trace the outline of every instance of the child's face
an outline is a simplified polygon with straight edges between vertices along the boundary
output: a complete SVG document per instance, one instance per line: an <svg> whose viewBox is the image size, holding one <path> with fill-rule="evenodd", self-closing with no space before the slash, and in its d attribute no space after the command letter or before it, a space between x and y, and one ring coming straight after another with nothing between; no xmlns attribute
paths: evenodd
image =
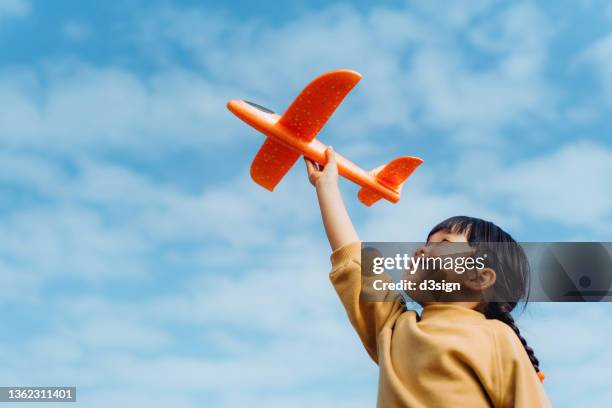
<svg viewBox="0 0 612 408"><path fill-rule="evenodd" d="M428 240L426 245L417 249L414 256L429 258L430 257L443 257L464 256L473 253L473 248L469 245L466 234L452 232L442 230L433 234ZM455 282L462 283L464 277L452 270L425 270L420 268L416 271L406 270L404 279L410 280L418 284L425 280L434 280L437 282ZM415 290L409 294L412 298L418 302L431 299L434 292ZM450 298L454 298L455 296L446 294L445 297ZM460 293L455 293L459 298L461 298Z"/></svg>
<svg viewBox="0 0 612 408"><path fill-rule="evenodd" d="M431 235L425 246L418 248L415 253L415 256L434 257L440 257L458 255L470 253L474 250L469 245L466 233L457 233L441 230Z"/></svg>

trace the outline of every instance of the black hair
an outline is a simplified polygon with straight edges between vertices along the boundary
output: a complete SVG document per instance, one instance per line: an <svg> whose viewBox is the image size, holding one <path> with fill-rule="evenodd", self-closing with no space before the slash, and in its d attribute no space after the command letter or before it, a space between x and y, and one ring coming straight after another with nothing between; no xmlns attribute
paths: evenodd
<svg viewBox="0 0 612 408"><path fill-rule="evenodd" d="M504 298L518 301L488 302L483 306L483 312L487 318L499 320L506 324L515 332L523 346L535 370L539 373L539 362L533 350L522 335L511 313L517 305L519 299L523 299L526 306L530 289L530 269L528 260L521 246L506 232L492 222L476 218L464 216L455 216L442 221L431 230L427 238L427 242L432 235L439 231L447 231L452 233L465 234L468 242L479 252L487 254L487 266L495 270L497 274L497 279L494 285L494 290ZM495 246L495 251L486 243L500 243L504 244Z"/></svg>

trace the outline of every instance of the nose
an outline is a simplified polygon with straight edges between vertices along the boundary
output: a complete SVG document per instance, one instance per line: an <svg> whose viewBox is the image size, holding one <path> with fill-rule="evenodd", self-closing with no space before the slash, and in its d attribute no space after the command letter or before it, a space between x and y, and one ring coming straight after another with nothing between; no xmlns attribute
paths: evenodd
<svg viewBox="0 0 612 408"><path fill-rule="evenodd" d="M415 257L422 256L428 256L429 252L429 248L425 246L420 246L415 252Z"/></svg>

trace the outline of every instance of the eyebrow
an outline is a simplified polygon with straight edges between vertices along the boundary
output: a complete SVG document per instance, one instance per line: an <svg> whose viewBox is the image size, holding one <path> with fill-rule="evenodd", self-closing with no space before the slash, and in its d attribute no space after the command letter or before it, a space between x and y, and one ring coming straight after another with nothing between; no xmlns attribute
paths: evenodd
<svg viewBox="0 0 612 408"><path fill-rule="evenodd" d="M442 242L446 242L453 243L453 241L451 241L446 238L445 238L437 243ZM432 242L428 240L425 244L427 246L428 246L433 243Z"/></svg>

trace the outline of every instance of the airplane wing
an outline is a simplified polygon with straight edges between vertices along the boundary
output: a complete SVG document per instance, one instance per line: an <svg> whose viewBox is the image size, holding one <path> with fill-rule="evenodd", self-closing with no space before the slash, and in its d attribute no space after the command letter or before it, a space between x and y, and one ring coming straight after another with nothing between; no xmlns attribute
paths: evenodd
<svg viewBox="0 0 612 408"><path fill-rule="evenodd" d="M309 143L316 135L346 96L361 78L360 74L351 70L334 70L320 76L314 80L299 94L279 120L279 124L290 130L298 138Z"/></svg>
<svg viewBox="0 0 612 408"><path fill-rule="evenodd" d="M349 70L334 70L320 76L311 82L297 97L278 121L277 125L283 126L299 139L308 142L312 141L345 97L361 78L359 73ZM299 158L301 154L268 137L258 152L251 166L250 174L254 181L271 192ZM268 111L267 109L253 103L247 102L261 110Z"/></svg>
<svg viewBox="0 0 612 408"><path fill-rule="evenodd" d="M301 155L301 154L270 138L267 138L261 147L251 165L250 174L253 180L258 184L270 191L272 191Z"/></svg>

